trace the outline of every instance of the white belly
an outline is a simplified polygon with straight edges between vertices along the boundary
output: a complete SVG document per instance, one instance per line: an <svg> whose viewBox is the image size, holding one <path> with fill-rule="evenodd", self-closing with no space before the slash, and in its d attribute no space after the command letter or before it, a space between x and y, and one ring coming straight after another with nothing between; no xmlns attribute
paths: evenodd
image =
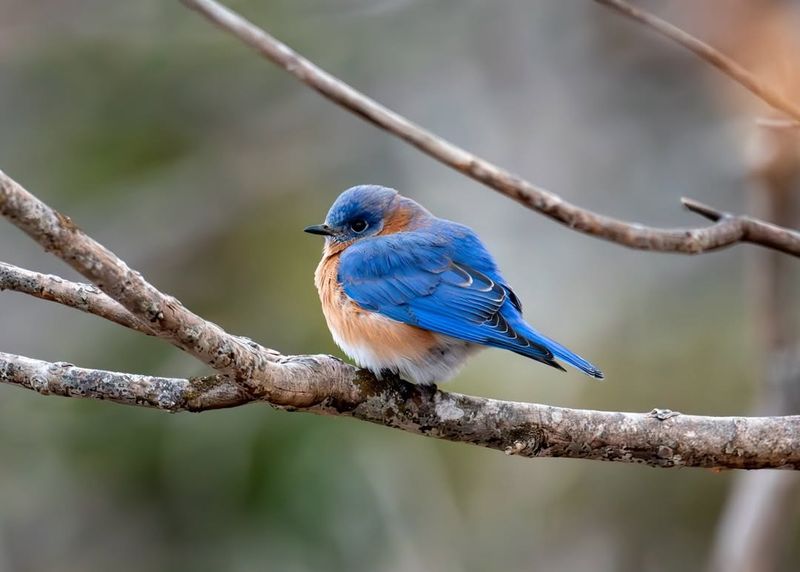
<svg viewBox="0 0 800 572"><path fill-rule="evenodd" d="M396 373L405 380L424 385L447 381L457 374L468 357L483 347L443 335L436 335L438 343L427 351L422 353L416 352L412 355L404 354L401 348L391 353L384 348L377 349L367 344L360 344L349 341L339 334L335 329L331 328L333 339L342 350L361 367L369 369L380 379L384 369ZM371 316L366 319L386 320L390 319L380 316Z"/></svg>

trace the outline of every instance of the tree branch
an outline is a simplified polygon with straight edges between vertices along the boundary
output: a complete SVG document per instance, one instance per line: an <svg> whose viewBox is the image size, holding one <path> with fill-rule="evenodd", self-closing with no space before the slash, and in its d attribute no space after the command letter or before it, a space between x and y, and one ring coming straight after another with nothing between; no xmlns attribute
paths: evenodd
<svg viewBox="0 0 800 572"><path fill-rule="evenodd" d="M318 403L286 409L330 416L346 416L431 437L486 447L525 457L556 457L637 463L657 467L690 467L755 469L780 468L800 470L800 417L751 418L691 416L659 409L649 413L624 413L569 409L543 405L511 402L449 393L395 379L376 380L372 375L343 364L336 373L340 378L333 383L319 363L334 359L327 356L296 356L288 359L304 361L313 383L346 389L329 395ZM223 375L183 380L86 369L63 363L50 363L0 352L0 381L46 394L99 399L172 411L200 411L240 405L254 400Z"/></svg>
<svg viewBox="0 0 800 572"><path fill-rule="evenodd" d="M748 216L736 215L718 210L701 202L684 197L680 200L686 209L702 216L716 223L734 220L745 236L749 237L749 241L761 244L770 243L775 250L790 253L794 253L798 245L797 241L800 237L800 233L789 231L785 228Z"/></svg>
<svg viewBox="0 0 800 572"><path fill-rule="evenodd" d="M632 6L628 2L621 0L594 0L597 2L636 22L643 24L687 49L725 74L775 109L784 113L794 120L790 123L795 127L800 126L800 108L732 59L719 51L672 24L640 8ZM785 122L774 122L778 128L784 128L788 126Z"/></svg>
<svg viewBox="0 0 800 572"><path fill-rule="evenodd" d="M9 290L27 294L43 300L51 301L101 317L107 320L147 335L155 335L148 325L137 318L116 302L104 294L94 286L90 284L75 283L56 276L43 274L20 268L0 261L0 291Z"/></svg>
<svg viewBox="0 0 800 572"><path fill-rule="evenodd" d="M122 404L149 407L173 412L182 411L200 411L241 405L251 400L241 387L225 376L218 375L188 379L167 378L80 368L65 362L52 363L0 352L0 382L15 385L47 395L107 400Z"/></svg>
<svg viewBox="0 0 800 572"><path fill-rule="evenodd" d="M254 397L265 399L275 405L300 407L318 403L337 390L329 383L311 384L306 378L308 359L323 373L335 371L345 365L331 356L314 362L315 356L289 358L247 339L231 335L215 324L201 318L184 307L178 300L159 291L112 252L88 236L67 217L45 204L0 170L0 213L42 246L70 265L151 329L155 335L169 342L223 374L230 375Z"/></svg>
<svg viewBox="0 0 800 572"><path fill-rule="evenodd" d="M322 69L249 21L213 0L181 0L184 4L200 13L220 28L232 34L257 52L333 102L407 142L433 158L534 210L572 229L635 249L688 254L697 254L722 248L741 242L748 242L800 256L800 233L744 217L731 216L708 227L691 229L659 229L626 222L592 212L567 202L557 195L541 188L441 138L373 100ZM753 232L753 222L758 223L761 232Z"/></svg>
<svg viewBox="0 0 800 572"><path fill-rule="evenodd" d="M112 252L88 236L67 217L49 207L31 194L0 170L0 213L37 242L47 251L54 254L88 279L100 289L150 328L154 334L166 340L223 373L234 373L249 377L252 371L262 365L251 347L239 338L229 335L216 325L206 321L185 308L173 297L164 295L146 281L139 273L132 270Z"/></svg>

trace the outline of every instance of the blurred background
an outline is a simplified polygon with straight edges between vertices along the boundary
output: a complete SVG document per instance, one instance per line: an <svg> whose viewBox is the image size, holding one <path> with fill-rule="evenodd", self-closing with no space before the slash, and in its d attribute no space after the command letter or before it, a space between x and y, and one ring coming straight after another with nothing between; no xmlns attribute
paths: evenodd
<svg viewBox="0 0 800 572"><path fill-rule="evenodd" d="M698 257L637 252L574 233L457 174L335 106L264 61L175 1L4 0L0 6L0 167L203 317L285 353L339 353L326 330L311 277L323 245L300 229L321 220L338 192L357 183L379 183L397 188L441 215L473 226L494 252L535 326L601 366L608 380L597 384L574 372L563 374L501 351L484 351L446 388L464 393L582 408L645 411L658 407L713 416L800 410L787 395L800 386L795 366L798 263L747 245ZM604 571L733 570L793 570L800 555L800 474L762 473L753 484L737 474L564 460L526 460L463 445L440 442L350 420L280 412L261 405L208 413L172 415L103 403L45 397L0 386L0 570L386 571L581 570ZM228 3L331 72L423 126L589 209L650 225L693 226L705 223L679 207L684 194L731 212L750 212L797 228L794 179L799 168L796 133L755 127L769 112L733 82L679 47L587 0L461 0L236 0ZM0 294L0 350L91 367L173 376L201 374L204 367L169 346L89 316L14 293ZM646 2L661 15L721 48L799 101L798 2L726 0ZM0 225L0 260L77 279L77 275L5 222Z"/></svg>

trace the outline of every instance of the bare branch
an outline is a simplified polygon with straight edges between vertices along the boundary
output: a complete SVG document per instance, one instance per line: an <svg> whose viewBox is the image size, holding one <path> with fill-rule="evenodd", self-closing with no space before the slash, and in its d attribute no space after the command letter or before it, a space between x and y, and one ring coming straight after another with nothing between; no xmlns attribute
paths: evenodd
<svg viewBox="0 0 800 572"><path fill-rule="evenodd" d="M592 212L567 202L557 195L541 188L441 138L373 100L317 66L257 26L213 0L180 0L187 6L199 12L217 26L230 33L265 57L332 101L412 145L437 160L536 211L572 229L635 249L688 254L696 254L723 248L741 242L750 242L800 257L800 233L770 225L769 232L752 232L751 218L731 217L705 228L687 229L659 229L626 222Z"/></svg>
<svg viewBox="0 0 800 572"><path fill-rule="evenodd" d="M235 382L222 375L188 379L167 378L80 368L65 362L52 363L0 352L0 382L19 386L42 394L105 400L127 405L135 405L171 411L197 411L230 407L247 403L250 399Z"/></svg>
<svg viewBox="0 0 800 572"><path fill-rule="evenodd" d="M332 373L339 379L324 378L331 372L319 365L335 359L328 356L298 356L285 359L304 361L313 383L343 390L333 392L318 403L287 409L331 416L347 416L435 438L477 445L527 457L562 457L646 464L654 467L777 468L800 470L800 417L749 418L691 416L659 409L649 413L622 413L570 409L473 397L415 385L396 379L379 380L344 363ZM0 382L13 384L45 394L102 399L172 411L199 411L244 404L252 400L224 375L187 380L144 376L78 368L70 364L44 362L0 352Z"/></svg>
<svg viewBox="0 0 800 572"><path fill-rule="evenodd" d="M37 242L47 251L56 255L90 280L107 295L145 323L158 336L204 362L222 374L228 374L243 385L252 396L266 400L275 405L302 407L318 403L339 389L326 382L311 383L307 378L312 364L323 380L345 365L334 358L316 360L314 356L287 357L247 339L229 334L217 325L205 320L188 310L176 299L160 292L109 250L81 231L69 218L54 210L27 191L0 170L0 213Z"/></svg>
<svg viewBox="0 0 800 572"><path fill-rule="evenodd" d="M44 274L20 268L0 261L0 291L6 290L24 293L45 300L54 302L86 312L147 335L155 335L148 325L137 318L116 302L107 296L91 284L74 283L57 276Z"/></svg>
<svg viewBox="0 0 800 572"><path fill-rule="evenodd" d="M62 259L145 324L158 336L168 341L223 373L237 373L247 377L262 364L258 354L246 343L237 337L231 336L214 324L207 322L185 308L174 298L161 293L114 254L81 231L69 218L52 209L24 189L0 170L0 213L37 242L47 251Z"/></svg>
<svg viewBox="0 0 800 572"><path fill-rule="evenodd" d="M594 0L598 3L614 10L632 20L649 27L662 35L684 47L728 76L775 109L783 112L793 119L791 123L794 128L800 126L800 108L732 59L719 51L672 24L663 20L641 8L635 7L623 0ZM781 128L790 126L784 121L769 125Z"/></svg>
<svg viewBox="0 0 800 572"><path fill-rule="evenodd" d="M718 224L728 221L735 221L745 235L751 238L751 242L757 242L762 244L766 241L774 245L775 250L794 254L798 245L797 241L800 236L797 232L788 231L783 227L762 221L756 218L723 212L693 199L682 198L681 201L685 208L702 216Z"/></svg>
<svg viewBox="0 0 800 572"><path fill-rule="evenodd" d="M438 438L483 446L529 457L566 457L641 463L657 466L690 466L731 468L800 467L800 417L766 418L718 418L686 416L663 410L642 414L574 410L466 396L413 385L398 379L378 381L370 374L326 355L285 356L231 335L185 310L179 303L161 294L110 252L77 229L73 223L31 195L0 172L0 212L44 246L99 283L106 292L133 313L148 317L154 331L193 355L207 356L209 344L196 345L197 340L213 340L217 348L246 347L246 351L210 360L222 372L233 371L235 376L221 375L187 380L162 378L88 370L65 364L52 364L0 353L0 380L44 393L98 398L171 410L196 410L232 406L257 399L285 409L306 411L327 415L343 415ZM166 307L170 317L157 315L150 304ZM244 380L242 372L249 372L253 377Z"/></svg>

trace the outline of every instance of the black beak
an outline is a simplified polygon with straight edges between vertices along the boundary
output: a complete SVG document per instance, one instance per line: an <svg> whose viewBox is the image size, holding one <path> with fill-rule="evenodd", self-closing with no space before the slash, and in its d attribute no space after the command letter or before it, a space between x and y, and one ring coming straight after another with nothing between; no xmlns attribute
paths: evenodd
<svg viewBox="0 0 800 572"><path fill-rule="evenodd" d="M325 236L332 236L334 233L332 229L328 225L324 224L317 225L312 225L305 228L304 231L308 233L313 234Z"/></svg>

